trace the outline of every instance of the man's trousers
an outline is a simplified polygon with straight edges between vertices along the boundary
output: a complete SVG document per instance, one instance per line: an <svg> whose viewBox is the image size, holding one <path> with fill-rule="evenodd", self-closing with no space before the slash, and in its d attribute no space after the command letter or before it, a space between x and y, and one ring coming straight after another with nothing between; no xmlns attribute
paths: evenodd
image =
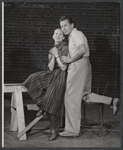
<svg viewBox="0 0 123 150"><path fill-rule="evenodd" d="M77 61L70 64L68 68L68 72L66 88L65 97L65 130L76 133L78 133L80 132L81 116L82 99L85 94L87 94L91 93L91 80L92 76L91 65L88 57L83 57L83 58Z"/></svg>

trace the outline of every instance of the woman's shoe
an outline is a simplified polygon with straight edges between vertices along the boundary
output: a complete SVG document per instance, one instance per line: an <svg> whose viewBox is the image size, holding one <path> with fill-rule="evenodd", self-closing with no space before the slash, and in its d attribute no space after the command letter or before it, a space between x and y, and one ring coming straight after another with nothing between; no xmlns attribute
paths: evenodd
<svg viewBox="0 0 123 150"><path fill-rule="evenodd" d="M39 110L36 115L36 117L38 117L44 114L44 111L40 109Z"/></svg>
<svg viewBox="0 0 123 150"><path fill-rule="evenodd" d="M50 141L52 141L56 139L58 134L57 131L57 129L52 129L50 132L50 137L47 139Z"/></svg>

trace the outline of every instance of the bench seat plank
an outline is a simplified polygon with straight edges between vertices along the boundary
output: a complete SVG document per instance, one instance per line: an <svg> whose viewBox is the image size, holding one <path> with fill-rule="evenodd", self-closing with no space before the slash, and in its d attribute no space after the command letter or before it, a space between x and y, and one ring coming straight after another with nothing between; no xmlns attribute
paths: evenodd
<svg viewBox="0 0 123 150"><path fill-rule="evenodd" d="M16 86L20 86L22 91L23 92L27 92L28 91L26 87L25 87L20 84L4 84L4 93L13 93L15 89Z"/></svg>

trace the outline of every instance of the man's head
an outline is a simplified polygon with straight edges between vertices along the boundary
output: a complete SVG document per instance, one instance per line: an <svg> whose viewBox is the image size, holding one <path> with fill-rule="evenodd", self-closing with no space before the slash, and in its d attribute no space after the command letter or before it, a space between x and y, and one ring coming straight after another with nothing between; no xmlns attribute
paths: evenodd
<svg viewBox="0 0 123 150"><path fill-rule="evenodd" d="M63 41L64 39L65 38L63 33L61 29L55 29L53 36L54 41L58 43Z"/></svg>
<svg viewBox="0 0 123 150"><path fill-rule="evenodd" d="M74 25L71 17L69 16L64 16L60 18L60 25L61 29L65 35L66 35L70 34L74 27Z"/></svg>

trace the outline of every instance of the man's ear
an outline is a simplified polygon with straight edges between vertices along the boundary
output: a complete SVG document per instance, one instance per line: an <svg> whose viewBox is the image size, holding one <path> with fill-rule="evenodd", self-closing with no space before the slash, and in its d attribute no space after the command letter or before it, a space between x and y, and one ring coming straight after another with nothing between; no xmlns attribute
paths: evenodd
<svg viewBox="0 0 123 150"><path fill-rule="evenodd" d="M74 28L74 23L73 24L72 22L71 27Z"/></svg>

